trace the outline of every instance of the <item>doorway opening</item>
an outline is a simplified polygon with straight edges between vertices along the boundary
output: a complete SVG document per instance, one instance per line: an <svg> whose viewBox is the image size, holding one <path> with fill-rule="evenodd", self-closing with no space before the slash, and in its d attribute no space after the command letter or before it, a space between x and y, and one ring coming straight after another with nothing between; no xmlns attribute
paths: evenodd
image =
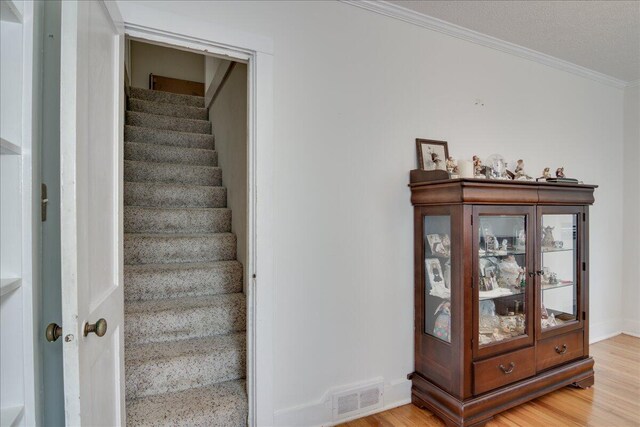
<svg viewBox="0 0 640 427"><path fill-rule="evenodd" d="M249 96L247 63L135 37L125 39L125 90L127 97L124 130L123 211L124 248L125 374L128 424L147 423L155 417L166 422L176 416L201 418L210 423L237 425L246 422L249 415L246 380L250 371L247 367L247 277L251 262L248 124Z"/></svg>

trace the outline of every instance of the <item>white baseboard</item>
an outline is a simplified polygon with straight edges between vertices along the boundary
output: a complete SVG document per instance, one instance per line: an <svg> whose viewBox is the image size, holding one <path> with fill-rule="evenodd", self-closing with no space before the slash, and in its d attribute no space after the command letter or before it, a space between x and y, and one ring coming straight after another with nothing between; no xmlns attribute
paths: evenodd
<svg viewBox="0 0 640 427"><path fill-rule="evenodd" d="M589 343L592 344L612 337L620 334L623 329L623 321L620 319L612 320L595 324L591 323L589 326Z"/></svg>
<svg viewBox="0 0 640 427"><path fill-rule="evenodd" d="M274 426L283 427L288 427L292 426L301 427L328 427L354 419L360 418L407 404L411 402L411 381L404 378L389 382L387 382L382 378L378 377L373 379L357 383L332 388L325 393L320 400L295 407L274 411ZM361 412L351 417L347 417L336 420L333 419L332 401L332 394L354 388L358 388L370 384L380 383L385 382L382 407L380 407L368 412Z"/></svg>
<svg viewBox="0 0 640 427"><path fill-rule="evenodd" d="M623 323L622 333L636 337L640 337L640 321L628 319L626 319Z"/></svg>

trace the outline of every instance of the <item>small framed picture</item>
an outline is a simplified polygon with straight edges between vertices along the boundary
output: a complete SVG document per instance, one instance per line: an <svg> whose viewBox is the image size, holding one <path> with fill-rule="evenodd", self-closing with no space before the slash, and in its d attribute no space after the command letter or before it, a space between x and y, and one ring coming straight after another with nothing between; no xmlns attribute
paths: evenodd
<svg viewBox="0 0 640 427"><path fill-rule="evenodd" d="M449 156L448 151L448 145L446 141L442 141L423 139L416 139L416 143L418 160L418 168L424 170L441 170L446 171L446 161Z"/></svg>
<svg viewBox="0 0 640 427"><path fill-rule="evenodd" d="M445 243L439 234L430 234L426 236L432 255L448 256L449 252ZM450 246L450 241L449 244Z"/></svg>
<svg viewBox="0 0 640 427"><path fill-rule="evenodd" d="M431 289L444 288L446 287L443 273L441 265L439 259L435 258L428 258L425 260L427 273L428 283Z"/></svg>

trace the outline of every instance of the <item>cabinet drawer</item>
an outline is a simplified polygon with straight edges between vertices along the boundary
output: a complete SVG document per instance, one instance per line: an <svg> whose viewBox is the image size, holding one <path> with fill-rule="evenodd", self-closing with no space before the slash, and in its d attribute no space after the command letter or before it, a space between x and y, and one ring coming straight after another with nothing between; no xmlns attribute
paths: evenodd
<svg viewBox="0 0 640 427"><path fill-rule="evenodd" d="M480 394L485 392L517 381L532 376L536 374L535 358L535 349L531 347L502 355L478 362L473 362L474 370L474 394Z"/></svg>
<svg viewBox="0 0 640 427"><path fill-rule="evenodd" d="M577 331L561 335L540 341L537 345L536 357L537 363L537 371L541 371L549 368L572 360L583 356L583 330Z"/></svg>

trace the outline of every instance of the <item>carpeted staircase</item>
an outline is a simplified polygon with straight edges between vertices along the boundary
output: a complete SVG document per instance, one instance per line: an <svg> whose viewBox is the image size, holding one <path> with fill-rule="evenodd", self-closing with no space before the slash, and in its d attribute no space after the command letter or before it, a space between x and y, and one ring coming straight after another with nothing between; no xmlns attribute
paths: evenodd
<svg viewBox="0 0 640 427"><path fill-rule="evenodd" d="M222 185L221 169L217 167L217 155L204 98L131 88L126 117L124 152L124 231L125 355L127 418L128 426L246 426L248 408L245 388L246 304L242 288L243 267L236 259L236 236L231 233L231 212L226 206L226 190Z"/></svg>

